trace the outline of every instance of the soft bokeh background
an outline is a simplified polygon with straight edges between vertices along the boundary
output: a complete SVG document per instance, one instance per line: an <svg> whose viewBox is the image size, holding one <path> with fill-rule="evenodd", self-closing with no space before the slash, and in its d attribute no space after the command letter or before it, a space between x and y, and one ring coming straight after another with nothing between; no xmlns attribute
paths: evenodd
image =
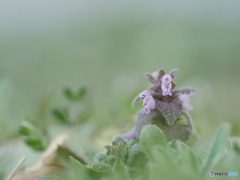
<svg viewBox="0 0 240 180"><path fill-rule="evenodd" d="M87 135L91 141L95 153L98 148L100 139L107 142L116 134L129 130L134 121L133 117L140 106L130 107L131 100L141 91L148 87L148 79L142 76L145 72L151 72L163 67L167 72L176 67L180 70L175 81L178 86L193 86L201 91L191 98L195 110L190 113L201 138L211 138L220 122L229 122L233 125L232 136L239 136L240 122L240 113L239 109L240 95L239 91L240 87L240 5L239 1L146 1L142 2L136 1L45 1L12 1L0 0L0 145L1 156L7 152L6 144L18 137L18 129L24 117L38 118L42 100L51 96L44 120L52 123L51 130L59 133L66 133L56 125L50 113L51 108L65 106L65 101L61 94L62 88L68 86L76 89L83 86L87 87L91 102L89 106L90 114L88 122L82 124L81 135L75 137L75 141L83 139L83 135ZM11 158L13 165L23 153L19 153ZM39 157L30 150L24 150L35 157ZM24 145L15 143L12 148L21 147ZM6 158L3 164L7 165Z"/></svg>

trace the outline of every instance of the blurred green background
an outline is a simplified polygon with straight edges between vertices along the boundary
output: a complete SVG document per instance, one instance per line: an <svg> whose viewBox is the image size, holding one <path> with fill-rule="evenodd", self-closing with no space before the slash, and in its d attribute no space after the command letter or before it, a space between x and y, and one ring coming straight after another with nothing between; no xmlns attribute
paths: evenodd
<svg viewBox="0 0 240 180"><path fill-rule="evenodd" d="M0 0L0 145L18 137L18 129L24 117L38 118L44 98L51 97L44 117L45 121L55 122L50 114L51 107L63 107L65 102L61 94L62 88L68 86L75 90L80 87L87 87L89 96L90 121L82 127L91 127L92 131L81 131L94 138L105 132L111 138L130 129L133 123L133 117L141 105L131 108L130 103L137 94L149 86L147 79L142 74L164 68L167 72L176 67L180 70L177 74L175 81L178 87L185 86L193 86L201 92L192 97L194 111L190 112L200 137L204 139L212 136L221 122L229 122L233 125L232 136L239 136L240 122L240 113L239 109L240 95L239 91L240 87L240 1L234 1L142 1L60 1L12 1ZM51 126L54 131L57 126Z"/></svg>

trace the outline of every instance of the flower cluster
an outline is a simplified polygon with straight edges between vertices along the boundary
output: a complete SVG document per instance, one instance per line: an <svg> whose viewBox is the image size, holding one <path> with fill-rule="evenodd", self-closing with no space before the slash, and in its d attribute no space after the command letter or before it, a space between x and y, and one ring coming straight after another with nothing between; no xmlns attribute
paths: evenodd
<svg viewBox="0 0 240 180"><path fill-rule="evenodd" d="M126 138L133 138L138 136L143 126L148 124L152 124L157 123L159 127L164 129L168 134L169 132L170 139L179 139L178 136L185 136L181 139L188 139L192 131L191 119L187 112L189 110L193 110L192 106L190 102L190 95L194 94L197 90L193 88L189 87L180 88L176 88L176 84L174 83L175 73L179 70L174 69L167 73L162 69L154 72L145 74L148 78L151 83L150 90L145 90L140 93L132 102L132 106L137 102L141 100L143 101L143 107L138 114L136 121L135 127L128 133L120 136ZM177 122L183 117L188 120L188 124L183 131L180 126L176 126L177 130L174 131L179 131L186 132L175 136L173 132L170 132L175 128L167 129L171 126L174 126L175 122Z"/></svg>
<svg viewBox="0 0 240 180"><path fill-rule="evenodd" d="M140 99L141 98L143 98L143 105L144 107L141 112L147 114L148 114L151 112L149 111L155 109L156 105L154 98L152 97L149 91L146 90L142 92L139 94Z"/></svg>

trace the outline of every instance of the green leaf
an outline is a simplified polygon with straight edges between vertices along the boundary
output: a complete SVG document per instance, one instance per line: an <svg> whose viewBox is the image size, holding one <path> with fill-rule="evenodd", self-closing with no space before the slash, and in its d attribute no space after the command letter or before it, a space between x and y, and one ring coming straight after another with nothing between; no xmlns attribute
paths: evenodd
<svg viewBox="0 0 240 180"><path fill-rule="evenodd" d="M21 125L19 131L20 134L22 135L29 136L30 135L30 131L29 128L25 127L26 126Z"/></svg>
<svg viewBox="0 0 240 180"><path fill-rule="evenodd" d="M69 88L65 88L67 89L64 89L64 94L68 100L73 101L81 101L85 96L87 91L86 88L80 88L76 94Z"/></svg>
<svg viewBox="0 0 240 180"><path fill-rule="evenodd" d="M116 179L128 180L129 179L129 175L128 172L127 167L125 167L123 163L121 161L117 161L114 165L113 170L114 174L117 176Z"/></svg>
<svg viewBox="0 0 240 180"><path fill-rule="evenodd" d="M202 164L201 165L202 161L201 158L190 149L187 145L180 141L177 141L177 143L178 149L181 155L182 159L186 165L188 169L189 169L196 174L197 173L199 169Z"/></svg>
<svg viewBox="0 0 240 180"><path fill-rule="evenodd" d="M230 125L226 123L222 125L218 130L212 146L209 153L204 165L202 169L202 173L206 175L210 170L211 167L218 162L220 155L221 152L223 148L224 144L224 142L228 134L229 134L230 126Z"/></svg>
<svg viewBox="0 0 240 180"><path fill-rule="evenodd" d="M72 157L70 155L70 160L74 170L75 176L73 176L77 179L76 180L80 178L83 180L92 180L88 173L88 171L89 169L78 161Z"/></svg>
<svg viewBox="0 0 240 180"><path fill-rule="evenodd" d="M46 136L46 132L43 130L39 129L39 128L35 122L31 120L27 119L25 119L22 123L19 130L19 134L24 136L24 140L27 145L33 149L37 151L40 151L45 150L48 144L48 140Z"/></svg>
<svg viewBox="0 0 240 180"><path fill-rule="evenodd" d="M104 147L107 149L106 155L107 154L108 156L112 155L115 156L119 158L124 162L125 162L127 154L127 145L125 141L121 138L120 137L116 137L116 139L115 137L112 143L112 146L108 145Z"/></svg>
<svg viewBox="0 0 240 180"><path fill-rule="evenodd" d="M30 138L25 139L25 143L33 149L37 151L43 151L45 148L41 140L42 139L38 139L29 137Z"/></svg>
<svg viewBox="0 0 240 180"><path fill-rule="evenodd" d="M147 165L148 164L148 160L144 152L143 151L142 146L139 144L137 143L135 144L130 148L128 152L128 156L126 164L128 165L130 170L144 170L144 169Z"/></svg>
<svg viewBox="0 0 240 180"><path fill-rule="evenodd" d="M75 98L74 94L70 88L66 88L65 90L64 88L64 94L68 100L69 99L70 101L74 101L75 99Z"/></svg>
<svg viewBox="0 0 240 180"><path fill-rule="evenodd" d="M182 104L182 102L178 100L173 100L173 101L169 103L167 102L160 101L156 101L157 103L157 108L162 114L162 115L166 118L168 125L172 125L178 118L179 117L183 107Z"/></svg>
<svg viewBox="0 0 240 180"><path fill-rule="evenodd" d="M87 91L86 88L80 88L76 97L76 100L80 100L79 101L83 99L85 96Z"/></svg>
<svg viewBox="0 0 240 180"><path fill-rule="evenodd" d="M112 167L113 162L112 164L111 159L107 159L107 155L104 153L97 153L93 158L93 160L89 162L89 166L93 169L99 172L105 172L109 171Z"/></svg>
<svg viewBox="0 0 240 180"><path fill-rule="evenodd" d="M157 149L161 151L161 149L167 149L167 142L165 136L161 130L157 127L153 125L146 125L142 130L140 136L140 141L142 146L144 150L144 151L149 159L154 162L156 160L154 155L153 153L153 149Z"/></svg>
<svg viewBox="0 0 240 180"><path fill-rule="evenodd" d="M62 122L67 122L68 113L66 109L58 110L57 109L52 112L52 113L54 117Z"/></svg>
<svg viewBox="0 0 240 180"><path fill-rule="evenodd" d="M72 157L70 155L70 160L72 164L75 174L74 178L70 178L74 180L79 180L81 177L81 180L90 180L90 179L94 180L98 180L98 179L100 180L103 176L106 177L110 174L106 172L104 172L98 171L90 167L84 165Z"/></svg>

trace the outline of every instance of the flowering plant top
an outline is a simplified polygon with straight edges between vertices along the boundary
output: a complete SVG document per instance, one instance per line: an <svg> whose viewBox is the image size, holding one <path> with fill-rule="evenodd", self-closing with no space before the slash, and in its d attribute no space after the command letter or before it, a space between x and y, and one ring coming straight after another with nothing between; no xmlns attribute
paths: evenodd
<svg viewBox="0 0 240 180"><path fill-rule="evenodd" d="M180 88L176 88L176 84L173 81L175 77L175 73L179 70L175 69L171 70L168 74L162 69L159 70L152 73L146 73L145 76L147 76L149 81L151 82L150 91L145 90L138 95L132 102L132 107L137 101L143 100L143 104L144 108L141 111L141 113L149 114L152 111L156 111L164 116L166 120L168 125L173 124L177 119L182 111L192 110L192 105L191 105L189 96L197 92L197 90L193 88L189 87Z"/></svg>

